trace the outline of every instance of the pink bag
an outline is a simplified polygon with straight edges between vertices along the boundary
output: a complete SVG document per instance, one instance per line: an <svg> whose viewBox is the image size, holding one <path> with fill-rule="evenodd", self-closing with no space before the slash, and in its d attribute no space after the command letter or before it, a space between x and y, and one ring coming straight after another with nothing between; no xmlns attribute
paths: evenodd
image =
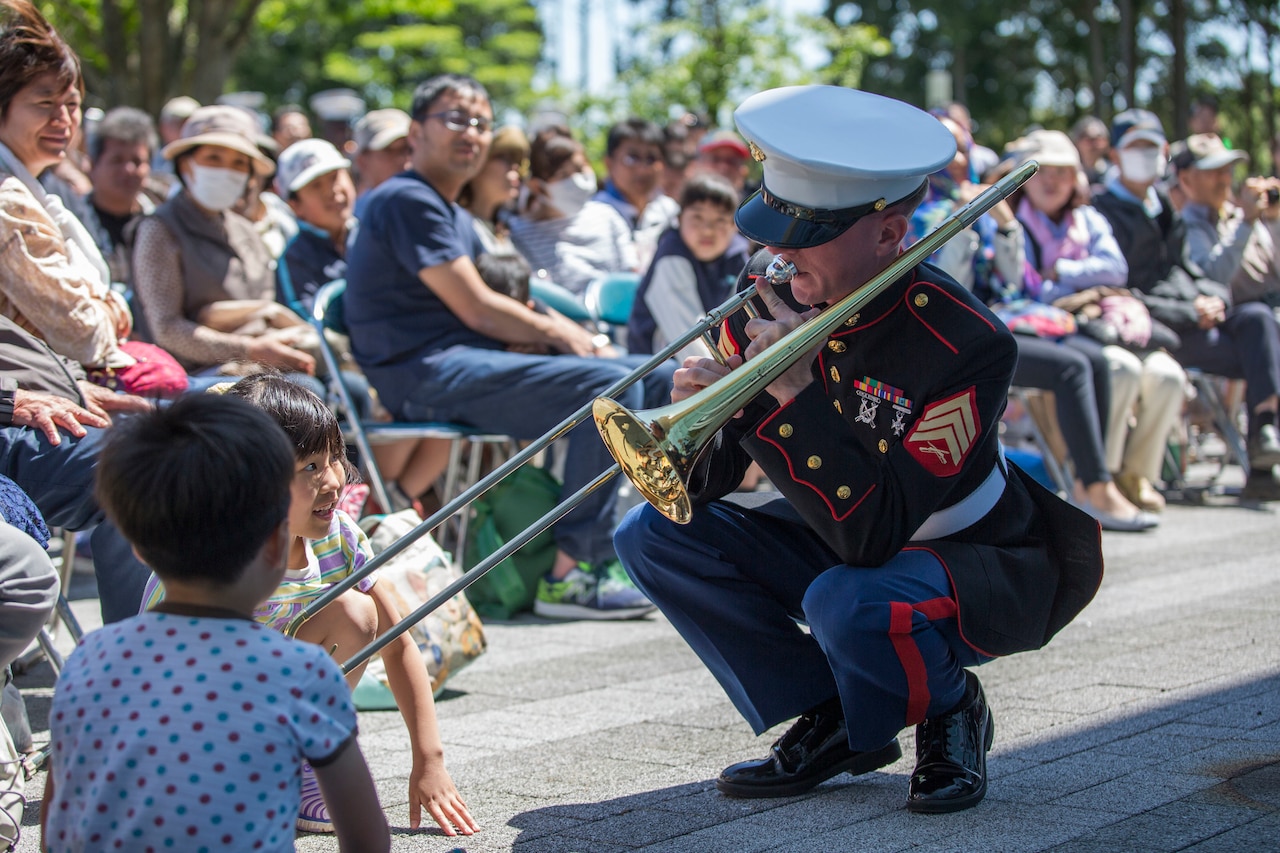
<svg viewBox="0 0 1280 853"><path fill-rule="evenodd" d="M128 341L120 346L121 350L133 357L137 363L121 369L97 368L88 370L88 378L96 384L110 389L152 398L172 398L186 391L189 383L187 373L168 352L155 345L138 341Z"/></svg>
<svg viewBox="0 0 1280 853"><path fill-rule="evenodd" d="M1122 342L1140 348L1145 347L1151 339L1152 331L1152 321L1146 305L1133 296L1108 296L1100 299L1098 305L1101 310L1100 321L1116 329Z"/></svg>

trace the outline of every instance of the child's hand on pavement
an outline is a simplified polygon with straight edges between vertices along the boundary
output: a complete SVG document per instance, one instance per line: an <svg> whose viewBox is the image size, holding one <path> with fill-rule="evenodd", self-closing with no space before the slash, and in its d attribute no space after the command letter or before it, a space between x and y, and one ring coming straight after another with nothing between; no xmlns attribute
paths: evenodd
<svg viewBox="0 0 1280 853"><path fill-rule="evenodd" d="M415 760L410 777L409 805L410 827L416 829L420 826L423 806L447 836L470 835L481 828L471 815L444 766L442 761L422 762Z"/></svg>

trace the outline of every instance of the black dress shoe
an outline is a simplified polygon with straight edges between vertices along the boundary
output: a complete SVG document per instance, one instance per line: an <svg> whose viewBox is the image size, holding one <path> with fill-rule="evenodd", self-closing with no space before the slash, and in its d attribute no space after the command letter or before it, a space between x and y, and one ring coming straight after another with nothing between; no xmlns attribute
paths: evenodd
<svg viewBox="0 0 1280 853"><path fill-rule="evenodd" d="M972 807L982 800L986 792L986 753L993 741L994 724L980 684L972 673L966 672L972 698L966 706L948 714L926 720L916 727L917 764L910 781L907 807L909 811L924 813L952 812Z"/></svg>
<svg viewBox="0 0 1280 853"><path fill-rule="evenodd" d="M760 760L741 762L725 769L715 783L720 791L730 796L745 798L760 798L793 796L809 790L824 781L843 772L859 775L891 764L901 756L901 750L896 738L880 749L864 752L855 751L849 748L846 724L842 715L818 712L804 714L772 747L770 755Z"/></svg>

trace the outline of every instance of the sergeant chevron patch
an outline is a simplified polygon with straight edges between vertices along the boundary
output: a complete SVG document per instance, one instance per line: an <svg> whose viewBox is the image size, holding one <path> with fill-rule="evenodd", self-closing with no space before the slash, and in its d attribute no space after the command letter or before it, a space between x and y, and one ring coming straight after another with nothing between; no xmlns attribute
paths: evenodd
<svg viewBox="0 0 1280 853"><path fill-rule="evenodd" d="M927 470L936 476L948 477L959 473L970 449L976 442L981 430L976 409L974 388L965 391L944 400L933 403L926 407L905 439L905 445L914 458Z"/></svg>

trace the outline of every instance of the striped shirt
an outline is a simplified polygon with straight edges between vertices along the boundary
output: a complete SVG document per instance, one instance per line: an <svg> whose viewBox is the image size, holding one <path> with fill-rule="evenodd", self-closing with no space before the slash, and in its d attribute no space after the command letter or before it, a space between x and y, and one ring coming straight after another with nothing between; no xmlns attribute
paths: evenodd
<svg viewBox="0 0 1280 853"><path fill-rule="evenodd" d="M327 536L316 540L308 540L307 563L304 567L287 571L275 593L254 611L254 620L279 628L308 603L361 568L373 555L365 534L351 517L339 510L334 513ZM163 600L163 584L152 574L144 594L144 610L149 610ZM378 576L376 572L358 582L355 588L366 593L375 585Z"/></svg>

